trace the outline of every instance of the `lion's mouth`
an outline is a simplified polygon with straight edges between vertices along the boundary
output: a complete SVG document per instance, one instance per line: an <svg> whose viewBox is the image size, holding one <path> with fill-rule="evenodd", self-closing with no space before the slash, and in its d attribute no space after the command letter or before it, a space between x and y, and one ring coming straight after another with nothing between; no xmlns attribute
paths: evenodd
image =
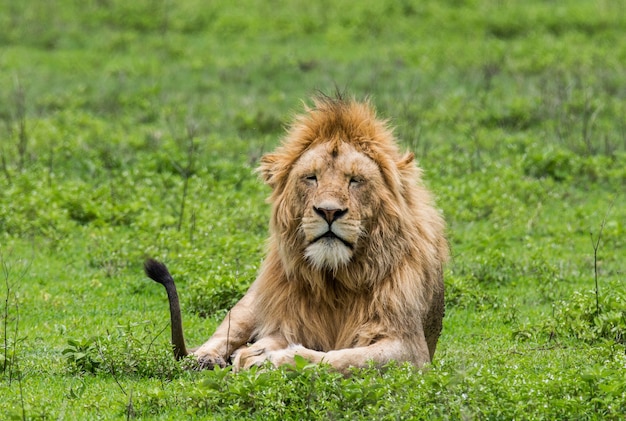
<svg viewBox="0 0 626 421"><path fill-rule="evenodd" d="M353 249L353 245L351 243L340 237L330 230L327 231L327 232L317 237L311 242L312 244L317 242L322 239L326 238L339 240L341 242L347 247L350 249Z"/></svg>

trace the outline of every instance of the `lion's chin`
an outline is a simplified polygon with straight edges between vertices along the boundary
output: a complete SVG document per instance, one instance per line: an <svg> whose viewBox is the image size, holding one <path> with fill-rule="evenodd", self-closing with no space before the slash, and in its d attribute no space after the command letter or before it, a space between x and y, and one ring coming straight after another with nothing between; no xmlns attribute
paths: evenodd
<svg viewBox="0 0 626 421"><path fill-rule="evenodd" d="M352 250L341 241L339 239L327 238L321 238L307 247L305 251L305 256L310 263L318 270L327 270L336 271L340 268L347 265L350 261L352 257Z"/></svg>

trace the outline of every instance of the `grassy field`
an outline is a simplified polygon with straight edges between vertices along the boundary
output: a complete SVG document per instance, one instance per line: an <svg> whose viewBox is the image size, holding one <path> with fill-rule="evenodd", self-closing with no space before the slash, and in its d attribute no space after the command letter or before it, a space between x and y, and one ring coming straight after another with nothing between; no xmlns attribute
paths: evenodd
<svg viewBox="0 0 626 421"><path fill-rule="evenodd" d="M0 418L5 419L461 419L623 419L626 407L626 7L621 1L583 0L508 2L494 0L400 1L237 1L98 0L0 1ZM299 366L262 372L188 371L170 357L166 293L142 275L142 262L149 255L166 261L178 281L189 344L201 344L254 278L263 255L269 212L264 200L269 193L252 172L260 156L278 144L286 122L316 90L331 92L337 87L362 98L369 95L383 117L390 118L403 145L416 154L447 221L453 257L446 270L446 320L433 365L422 371L394 365L382 372L366 368L345 379L324 367Z"/></svg>

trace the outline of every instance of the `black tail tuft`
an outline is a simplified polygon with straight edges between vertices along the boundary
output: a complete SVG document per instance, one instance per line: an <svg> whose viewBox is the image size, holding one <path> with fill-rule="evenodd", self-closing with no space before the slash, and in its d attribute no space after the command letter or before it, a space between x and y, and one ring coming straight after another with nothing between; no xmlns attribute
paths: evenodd
<svg viewBox="0 0 626 421"><path fill-rule="evenodd" d="M178 360L188 355L185 344L183 332L182 319L178 295L174 281L165 264L151 258L144 262L144 270L147 276L156 282L162 284L165 288L167 293L170 310L172 344L175 357Z"/></svg>
<svg viewBox="0 0 626 421"><path fill-rule="evenodd" d="M173 279L166 266L166 265L154 259L150 258L145 261L144 266L144 270L147 276L156 282L165 285L166 283L173 282Z"/></svg>

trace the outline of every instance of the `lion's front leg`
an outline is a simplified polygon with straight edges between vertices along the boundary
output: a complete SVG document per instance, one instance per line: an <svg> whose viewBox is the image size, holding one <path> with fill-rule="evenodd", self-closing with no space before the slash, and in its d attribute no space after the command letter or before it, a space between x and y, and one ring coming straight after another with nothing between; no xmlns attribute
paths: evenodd
<svg viewBox="0 0 626 421"><path fill-rule="evenodd" d="M255 316L252 307L255 295L252 287L245 296L233 307L208 341L193 351L191 355L195 355L201 368L211 369L216 366L225 367L233 353L250 341L256 322Z"/></svg>
<svg viewBox="0 0 626 421"><path fill-rule="evenodd" d="M267 353L264 358L269 361L275 366L286 365L294 365L296 354L314 363L327 363L342 373L347 373L351 367L366 367L371 363L380 368L391 361L410 362L417 366L421 366L430 361L429 353L424 339L419 339L411 346L409 341L389 338L381 340L368 346L322 352L309 349L299 345L292 345L288 347Z"/></svg>

